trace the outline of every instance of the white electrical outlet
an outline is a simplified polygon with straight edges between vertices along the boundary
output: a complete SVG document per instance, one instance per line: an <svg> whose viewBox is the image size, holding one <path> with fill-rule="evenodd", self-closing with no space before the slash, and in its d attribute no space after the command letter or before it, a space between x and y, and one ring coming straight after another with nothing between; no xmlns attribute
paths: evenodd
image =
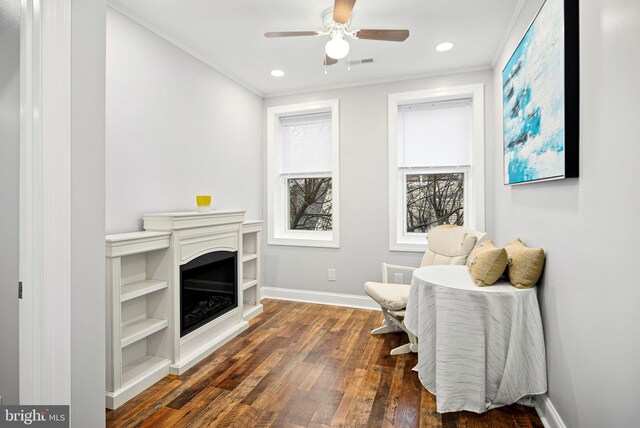
<svg viewBox="0 0 640 428"><path fill-rule="evenodd" d="M404 283L404 274L402 273L394 273L395 283L402 284Z"/></svg>
<svg viewBox="0 0 640 428"><path fill-rule="evenodd" d="M328 280L331 281L336 281L336 269L328 269Z"/></svg>

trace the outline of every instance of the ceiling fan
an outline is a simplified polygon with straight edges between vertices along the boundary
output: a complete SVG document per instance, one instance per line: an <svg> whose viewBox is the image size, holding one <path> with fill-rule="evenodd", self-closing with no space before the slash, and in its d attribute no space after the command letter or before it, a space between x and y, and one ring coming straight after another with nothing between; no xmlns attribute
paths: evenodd
<svg viewBox="0 0 640 428"><path fill-rule="evenodd" d="M324 36L328 35L332 38L325 44L325 55L324 66L332 65L348 55L350 47L345 37L346 36L357 39L403 42L409 37L409 30L387 29L356 29L352 30L349 26L352 12L356 0L335 0L334 7L325 13L324 26L324 31L300 31L268 32L263 35L268 38L310 36Z"/></svg>

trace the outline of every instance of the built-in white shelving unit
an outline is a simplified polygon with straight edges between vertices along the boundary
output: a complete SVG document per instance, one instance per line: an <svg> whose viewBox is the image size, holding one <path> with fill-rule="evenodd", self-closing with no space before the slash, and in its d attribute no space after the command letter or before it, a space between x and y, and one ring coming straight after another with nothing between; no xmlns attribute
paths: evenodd
<svg viewBox="0 0 640 428"><path fill-rule="evenodd" d="M163 262L169 256L170 232L137 232L125 234L111 235L106 237L107 272L107 370L106 407L113 410L164 377L168 374L172 359L169 321L171 313L171 300L168 291L170 275Z"/></svg>
<svg viewBox="0 0 640 428"><path fill-rule="evenodd" d="M243 296L243 317L246 322L263 312L263 306L260 302L261 298L260 294L261 282L261 257L262 221L245 221L242 226L243 252L243 278L242 282Z"/></svg>
<svg viewBox="0 0 640 428"><path fill-rule="evenodd" d="M189 212L149 214L143 217L145 231L106 236L107 273L107 306L106 311L107 363L106 408L115 409L169 374L181 375L207 356L249 327L248 321L263 312L263 307L260 302L262 227L262 221L244 221L244 211L212 211L207 213ZM180 267L200 256L217 251L237 251L237 272L239 280L237 285L238 307L185 335L180 334Z"/></svg>

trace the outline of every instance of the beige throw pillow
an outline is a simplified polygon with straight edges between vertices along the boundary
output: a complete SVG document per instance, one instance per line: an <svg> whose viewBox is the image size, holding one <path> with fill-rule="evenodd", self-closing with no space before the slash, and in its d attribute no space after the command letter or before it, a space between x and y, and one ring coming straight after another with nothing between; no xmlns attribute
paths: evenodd
<svg viewBox="0 0 640 428"><path fill-rule="evenodd" d="M482 286L487 286L496 282L504 272L507 265L507 254L504 248L496 248L495 244L490 239L477 246L471 253L468 259L467 264L477 285Z"/></svg>
<svg viewBox="0 0 640 428"><path fill-rule="evenodd" d="M508 244L505 248L508 258L508 263L507 272L511 284L518 288L529 288L535 285L540 278L544 265L545 259L544 250L541 248L527 248L518 238Z"/></svg>

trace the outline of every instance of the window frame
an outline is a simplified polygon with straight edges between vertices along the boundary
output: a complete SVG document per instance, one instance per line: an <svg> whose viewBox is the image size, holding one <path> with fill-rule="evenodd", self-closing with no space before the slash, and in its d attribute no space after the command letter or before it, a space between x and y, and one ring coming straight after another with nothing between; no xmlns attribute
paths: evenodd
<svg viewBox="0 0 640 428"><path fill-rule="evenodd" d="M274 245L335 248L340 248L339 199L339 99L322 101L267 107L267 213L268 245ZM332 138L331 146L332 159L331 172L315 173L282 173L280 166L281 159L280 128L280 117L312 113L331 112ZM293 230L289 229L289 195L287 179L292 178L311 178L321 176L332 177L332 231Z"/></svg>
<svg viewBox="0 0 640 428"><path fill-rule="evenodd" d="M464 205L464 226L480 230L485 230L485 184L484 161L485 155L484 116L484 83L427 90L388 94L388 168L389 190L389 251L425 252L427 246L426 233L406 233L406 175L453 172L451 173L465 172ZM398 137L397 133L398 109L401 105L455 100L463 98L471 99L473 120L471 165L454 165L442 167L398 167Z"/></svg>

